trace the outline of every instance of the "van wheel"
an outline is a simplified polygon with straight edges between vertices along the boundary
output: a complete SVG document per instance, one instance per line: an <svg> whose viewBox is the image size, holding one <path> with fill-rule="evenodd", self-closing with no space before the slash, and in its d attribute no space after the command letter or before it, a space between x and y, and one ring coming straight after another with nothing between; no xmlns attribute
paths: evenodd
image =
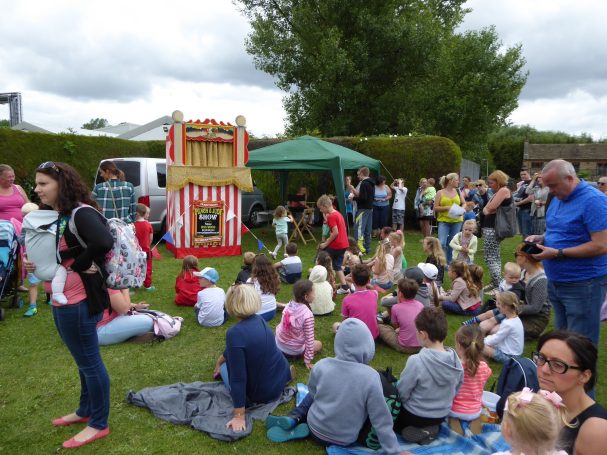
<svg viewBox="0 0 607 455"><path fill-rule="evenodd" d="M260 226L261 226L261 224L258 220L258 214L262 211L263 211L261 206L259 205L254 205L251 209L249 215L249 219L247 224L251 227L256 228Z"/></svg>

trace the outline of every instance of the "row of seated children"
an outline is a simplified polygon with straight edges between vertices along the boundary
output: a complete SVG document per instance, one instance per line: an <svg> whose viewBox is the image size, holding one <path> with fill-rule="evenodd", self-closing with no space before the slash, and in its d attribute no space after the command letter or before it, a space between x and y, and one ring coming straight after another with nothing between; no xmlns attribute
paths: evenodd
<svg viewBox="0 0 607 455"><path fill-rule="evenodd" d="M393 431L399 432L407 441L425 444L435 439L439 431L438 425L447 418L452 429L463 434L465 421L474 434L480 431L481 400L484 387L492 371L483 358L484 340L477 326L463 326L455 333L455 350L444 346L448 325L444 312L440 308L430 307L421 310L415 318L414 323L421 350L407 360L397 385L402 408L395 420L385 405L381 382L376 371L367 366L374 354L373 336L364 323L357 318L348 318L340 327L335 338L335 358L321 359L310 374L308 395L287 417L269 416L266 422L268 438L277 443L310 436L318 444L348 446L356 442L366 442L358 436L367 419L374 426L382 449L389 454L401 453ZM523 397L518 393L509 398L504 423L504 436L514 449L531 449L521 424L528 425L532 423L535 431L542 432L542 418L534 422L525 418L524 406L528 403L535 402L531 413L537 418L542 416L536 412L541 409L547 419L548 433L531 438L543 447L554 448L558 431L558 413L539 396ZM346 379L350 387L342 387Z"/></svg>

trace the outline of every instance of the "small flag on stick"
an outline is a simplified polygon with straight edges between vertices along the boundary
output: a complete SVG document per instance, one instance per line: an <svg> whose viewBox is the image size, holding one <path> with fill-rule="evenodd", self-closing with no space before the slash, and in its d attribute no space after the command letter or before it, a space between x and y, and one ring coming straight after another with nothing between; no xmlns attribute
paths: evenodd
<svg viewBox="0 0 607 455"><path fill-rule="evenodd" d="M174 241L170 231L168 231L162 236L161 240L165 240L165 242L170 243L168 244L174 245Z"/></svg>
<svg viewBox="0 0 607 455"><path fill-rule="evenodd" d="M262 251L264 246L263 242L259 239L257 239L258 247L258 252L261 252Z"/></svg>

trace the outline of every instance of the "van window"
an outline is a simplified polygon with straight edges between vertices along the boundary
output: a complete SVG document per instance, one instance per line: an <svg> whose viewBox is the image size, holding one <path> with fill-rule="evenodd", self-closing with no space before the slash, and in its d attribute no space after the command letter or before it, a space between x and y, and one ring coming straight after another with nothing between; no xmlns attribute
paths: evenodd
<svg viewBox="0 0 607 455"><path fill-rule="evenodd" d="M129 182L135 187L141 185L141 176L140 169L141 163L137 161L124 161L115 161L116 166L125 173L125 181Z"/></svg>
<svg viewBox="0 0 607 455"><path fill-rule="evenodd" d="M156 168L158 187L161 188L165 188L166 186L166 163L157 163Z"/></svg>

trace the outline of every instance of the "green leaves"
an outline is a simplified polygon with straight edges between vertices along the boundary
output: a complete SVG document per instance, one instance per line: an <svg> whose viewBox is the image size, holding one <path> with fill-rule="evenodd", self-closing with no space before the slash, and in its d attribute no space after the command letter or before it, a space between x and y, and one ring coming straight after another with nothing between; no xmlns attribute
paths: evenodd
<svg viewBox="0 0 607 455"><path fill-rule="evenodd" d="M246 42L247 51L253 55L256 67L277 77L277 87L286 91L284 106L287 113L287 133L295 136L317 128L324 136L348 135L407 134L412 131L449 137L467 149L481 149L489 133L499 126L517 106L517 98L526 80L521 46L504 49L494 28L464 33L455 32L468 10L462 7L464 0L399 0L369 1L311 0L240 0L244 13L251 21L253 31Z"/></svg>

